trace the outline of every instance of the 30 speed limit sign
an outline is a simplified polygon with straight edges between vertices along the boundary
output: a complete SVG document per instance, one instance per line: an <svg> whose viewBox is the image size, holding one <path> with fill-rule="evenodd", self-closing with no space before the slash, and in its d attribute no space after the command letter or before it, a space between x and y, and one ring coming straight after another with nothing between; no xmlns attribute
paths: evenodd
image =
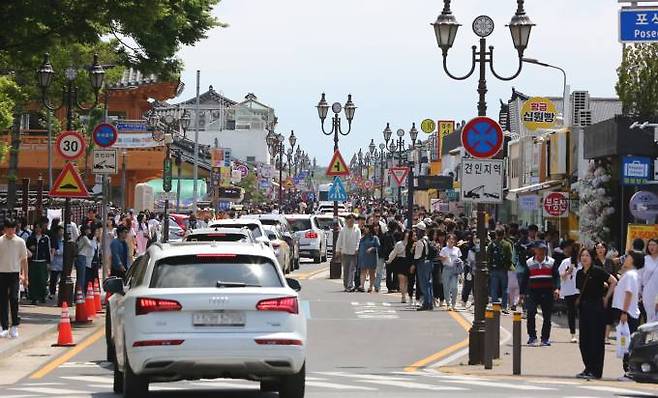
<svg viewBox="0 0 658 398"><path fill-rule="evenodd" d="M85 149L85 142L83 137L78 131L63 131L58 137L56 141L56 149L58 154L63 158L67 160L75 160L81 157Z"/></svg>

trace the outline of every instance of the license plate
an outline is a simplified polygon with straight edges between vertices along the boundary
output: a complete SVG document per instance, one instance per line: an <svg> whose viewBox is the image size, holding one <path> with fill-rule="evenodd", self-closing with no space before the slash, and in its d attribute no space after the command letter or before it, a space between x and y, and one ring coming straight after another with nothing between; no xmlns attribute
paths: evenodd
<svg viewBox="0 0 658 398"><path fill-rule="evenodd" d="M214 312L199 312L193 314L193 326L205 327L206 326L218 326L237 327L241 327L245 325L245 313L240 311L218 311Z"/></svg>

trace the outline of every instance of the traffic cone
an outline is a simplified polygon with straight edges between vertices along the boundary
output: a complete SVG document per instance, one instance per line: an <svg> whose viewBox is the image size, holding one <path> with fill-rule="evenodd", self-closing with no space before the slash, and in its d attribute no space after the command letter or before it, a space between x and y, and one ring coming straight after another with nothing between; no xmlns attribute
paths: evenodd
<svg viewBox="0 0 658 398"><path fill-rule="evenodd" d="M91 321L87 315L86 304L81 290L78 285L76 292L75 307L75 324L85 324Z"/></svg>
<svg viewBox="0 0 658 398"><path fill-rule="evenodd" d="M85 300L87 314L90 320L92 320L96 318L96 308L94 299L93 286L91 282L90 281L87 287L87 292Z"/></svg>
<svg viewBox="0 0 658 398"><path fill-rule="evenodd" d="M52 345L58 347L67 347L76 346L73 342L72 330L69 315L68 305L63 301L62 307L62 311L58 328L58 338L57 343Z"/></svg>
<svg viewBox="0 0 658 398"><path fill-rule="evenodd" d="M94 295L95 309L96 313L102 313L103 309L102 310L101 297L101 293L99 284L98 279L94 279Z"/></svg>

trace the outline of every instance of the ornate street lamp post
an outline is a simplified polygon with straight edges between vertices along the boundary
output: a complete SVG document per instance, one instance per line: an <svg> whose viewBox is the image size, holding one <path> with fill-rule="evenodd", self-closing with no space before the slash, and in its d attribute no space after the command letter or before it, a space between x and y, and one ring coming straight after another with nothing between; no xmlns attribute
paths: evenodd
<svg viewBox="0 0 658 398"><path fill-rule="evenodd" d="M447 66L447 56L449 50L453 45L460 25L450 10L450 0L444 0L444 7L433 26L438 46L442 50L443 69L450 78L457 80L465 80L474 74L477 65L479 68L479 78L477 91L479 96L477 108L479 116L486 116L487 105L486 100L487 87L486 78L486 67L488 63L491 72L498 80L508 81L514 79L520 74L523 64L523 54L528 45L531 30L534 25L526 14L524 8L524 0L517 0L517 9L508 26L518 57L518 69L512 76L504 77L498 74L494 68L494 46L487 47L486 38L494 31L494 21L489 17L483 14L475 19L472 26L475 34L480 37L479 42L479 51L477 46L472 46L472 64L471 69L466 75L456 76L450 73ZM475 315L472 328L469 332L469 364L482 364L484 357L484 315L488 298L487 290L488 270L485 253L487 236L485 225L485 209L483 204L477 204L477 234L480 244L480 248L477 258L474 286L475 304Z"/></svg>
<svg viewBox="0 0 658 398"><path fill-rule="evenodd" d="M54 106L48 99L48 89L52 82L55 72L49 60L49 54L45 52L43 61L37 71L37 78L44 107L53 112L66 106L66 126L69 131L73 129L73 110L77 109L84 112L91 110L98 105L99 92L103 85L105 74L103 67L99 64L97 53L93 57L93 63L88 69L90 84L94 92L94 103L88 107L81 106L78 96L78 88L74 84L78 71L73 67L68 67L65 71L66 84L63 90L62 101L59 106ZM71 212L70 198L66 198L64 213L64 238L65 244L63 258L63 276L60 281L58 299L59 307L65 302L70 307L73 301L73 288L74 284L71 274L73 266L73 251L75 243L70 241Z"/></svg>

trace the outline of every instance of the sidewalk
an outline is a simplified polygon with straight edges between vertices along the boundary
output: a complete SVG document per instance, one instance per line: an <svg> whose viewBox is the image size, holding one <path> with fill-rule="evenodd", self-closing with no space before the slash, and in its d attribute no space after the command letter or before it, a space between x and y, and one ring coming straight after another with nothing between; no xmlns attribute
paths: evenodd
<svg viewBox="0 0 658 398"><path fill-rule="evenodd" d="M522 351L521 376L513 376L512 367L512 331L513 317L509 315L501 315L501 335L500 359L494 360L493 369L486 371L482 365L467 366L467 357L462 357L450 365L437 368L439 372L483 376L509 376L515 378L519 377L564 379L579 383L587 383L574 377L583 370L583 365L578 344L570 342L571 336L567 324L566 316L553 316L553 325L551 333L551 347L529 346L525 345L528 339L526 332L526 320L522 319ZM610 340L614 343L606 347L603 377L601 381L606 382L613 382L617 386L631 386L635 388L650 388L658 391L658 387L630 382L621 382L616 380L623 375L622 360L616 357L614 340ZM537 330L541 329L542 318L537 316ZM615 336L613 331L610 336Z"/></svg>
<svg viewBox="0 0 658 398"><path fill-rule="evenodd" d="M26 304L23 299L19 305L19 315L21 319L21 323L18 329L19 333L19 338L8 338L0 339L0 358L5 358L19 351L25 347L41 339L45 336L57 331L57 329L61 314L61 308L53 306L53 303L47 302L46 304L34 305Z"/></svg>

